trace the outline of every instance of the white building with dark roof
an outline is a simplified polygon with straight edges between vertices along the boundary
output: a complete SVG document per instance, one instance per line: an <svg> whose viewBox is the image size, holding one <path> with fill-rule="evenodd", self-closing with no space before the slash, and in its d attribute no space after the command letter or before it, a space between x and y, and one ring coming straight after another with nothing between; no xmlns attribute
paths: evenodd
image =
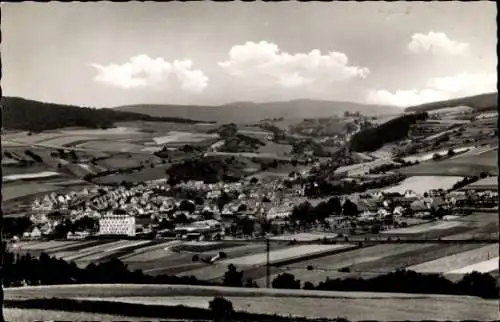
<svg viewBox="0 0 500 322"><path fill-rule="evenodd" d="M131 215L125 214L121 215L113 214L107 214L102 216L99 220L99 235L120 235L135 236L136 232L136 226L135 217Z"/></svg>

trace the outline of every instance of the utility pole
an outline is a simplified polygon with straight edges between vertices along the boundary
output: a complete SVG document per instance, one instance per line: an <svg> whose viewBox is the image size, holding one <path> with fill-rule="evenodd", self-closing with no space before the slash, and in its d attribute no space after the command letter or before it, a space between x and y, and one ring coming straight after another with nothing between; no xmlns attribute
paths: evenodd
<svg viewBox="0 0 500 322"><path fill-rule="evenodd" d="M268 237L266 239L266 288L270 288L270 241Z"/></svg>

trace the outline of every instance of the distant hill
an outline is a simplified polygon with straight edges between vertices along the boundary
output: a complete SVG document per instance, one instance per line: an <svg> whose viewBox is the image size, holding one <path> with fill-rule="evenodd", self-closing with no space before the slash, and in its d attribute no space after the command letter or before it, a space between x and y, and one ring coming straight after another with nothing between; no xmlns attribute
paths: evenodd
<svg viewBox="0 0 500 322"><path fill-rule="evenodd" d="M214 121L224 123L254 123L264 119L277 118L297 119L330 117L336 115L342 114L346 111L353 112L359 112L365 115L375 116L376 115L399 114L403 112L402 109L393 106L371 105L348 102L311 100L302 99L289 101L260 103L246 102L238 102L217 106L175 105L144 104L116 107L114 110L146 114L157 117L171 117L194 118L205 121Z"/></svg>
<svg viewBox="0 0 500 322"><path fill-rule="evenodd" d="M443 101L434 102L406 108L404 112L421 112L428 111L445 108L461 106L467 106L472 108L478 111L495 110L498 108L498 93L496 92L494 93L490 93L478 95Z"/></svg>
<svg viewBox="0 0 500 322"><path fill-rule="evenodd" d="M198 123L198 121L174 117L155 117L148 115L128 112L124 112L111 109L99 109L51 103L47 103L15 97L2 97L1 101L2 113L2 129L13 129L37 131L69 127L105 128L112 127L115 122L132 121L140 120L147 121L157 121L181 123Z"/></svg>

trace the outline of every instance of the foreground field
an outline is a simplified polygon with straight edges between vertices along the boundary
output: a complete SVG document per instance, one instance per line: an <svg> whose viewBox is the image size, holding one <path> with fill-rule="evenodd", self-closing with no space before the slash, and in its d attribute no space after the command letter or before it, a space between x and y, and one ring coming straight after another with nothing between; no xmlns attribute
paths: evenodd
<svg viewBox="0 0 500 322"><path fill-rule="evenodd" d="M4 307L3 310L5 319L8 321L24 322L41 321L144 321L144 318L115 315L95 313L79 312L73 312L53 310L29 309L8 308Z"/></svg>
<svg viewBox="0 0 500 322"><path fill-rule="evenodd" d="M233 288L223 287L211 287L159 285L78 285L14 288L6 288L5 293L6 299L40 298L74 298L148 304L173 305L183 304L189 306L207 308L210 300L216 295L221 295L232 301L235 309L258 313L278 314L316 318L322 317L329 318L344 317L351 320L493 320L498 317L498 306L496 300L483 300L478 298L417 294L419 295L405 294L351 292L334 292L291 290Z"/></svg>

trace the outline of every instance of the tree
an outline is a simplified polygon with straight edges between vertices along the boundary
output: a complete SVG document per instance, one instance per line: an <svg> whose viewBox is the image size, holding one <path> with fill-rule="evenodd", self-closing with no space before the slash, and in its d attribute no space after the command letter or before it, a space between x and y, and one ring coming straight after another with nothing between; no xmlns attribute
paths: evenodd
<svg viewBox="0 0 500 322"><path fill-rule="evenodd" d="M187 200L182 200L179 206L179 210L184 211L189 211L187 212L192 213L194 212L196 208L195 204Z"/></svg>
<svg viewBox="0 0 500 322"><path fill-rule="evenodd" d="M225 286L238 287L242 287L243 285L242 276L243 278L243 272L241 271L239 272L233 264L229 264L228 267L228 271L224 274L223 285Z"/></svg>
<svg viewBox="0 0 500 322"><path fill-rule="evenodd" d="M224 191L222 191L221 194L217 200L217 205L220 211L222 211L222 210L226 204L230 202L231 200L230 196Z"/></svg>
<svg viewBox="0 0 500 322"><path fill-rule="evenodd" d="M300 289L300 280L296 280L294 275L287 273L283 273L276 277L272 282L272 286L273 288L282 289Z"/></svg>
<svg viewBox="0 0 500 322"><path fill-rule="evenodd" d="M435 153L432 158L434 160L440 160L441 159L441 155L439 153Z"/></svg>
<svg viewBox="0 0 500 322"><path fill-rule="evenodd" d="M195 205L203 205L204 203L204 202L203 198L199 197L197 197L194 199Z"/></svg>
<svg viewBox="0 0 500 322"><path fill-rule="evenodd" d="M327 217L331 215L333 211L329 204L326 202L322 201L313 209L312 214L314 218L320 221L324 221Z"/></svg>
<svg viewBox="0 0 500 322"><path fill-rule="evenodd" d="M239 225L242 229L243 234L248 236L252 236L254 232L255 224L254 226L254 221L247 217L240 220Z"/></svg>
<svg viewBox="0 0 500 322"><path fill-rule="evenodd" d="M304 283L304 285L303 289L306 290L314 290L315 288L314 284L308 281Z"/></svg>
<svg viewBox="0 0 500 322"><path fill-rule="evenodd" d="M234 311L232 303L228 300L223 297L219 296L216 296L213 300L209 302L209 307L212 312L214 320L217 321L224 321L230 319L231 315L233 315Z"/></svg>
<svg viewBox="0 0 500 322"><path fill-rule="evenodd" d="M343 214L346 216L354 216L358 213L358 209L357 205L348 199L344 202L343 209Z"/></svg>
<svg viewBox="0 0 500 322"><path fill-rule="evenodd" d="M333 213L338 215L339 214L342 212L342 205L340 199L337 197L333 197L328 200L328 204L330 208Z"/></svg>
<svg viewBox="0 0 500 322"><path fill-rule="evenodd" d="M294 208L290 217L290 220L295 221L302 223L308 222L312 222L313 219L311 214L313 209L312 205L308 202L307 201L303 203L302 203Z"/></svg>
<svg viewBox="0 0 500 322"><path fill-rule="evenodd" d="M253 184L257 184L259 180L255 177L253 177L250 179L250 183Z"/></svg>
<svg viewBox="0 0 500 322"><path fill-rule="evenodd" d="M455 151L453 149L449 149L447 153L448 157L451 157L455 155Z"/></svg>
<svg viewBox="0 0 500 322"><path fill-rule="evenodd" d="M462 294L474 294L481 297L486 298L498 298L499 293L499 289L495 278L490 274L474 272L467 274L459 281L457 286L461 291Z"/></svg>
<svg viewBox="0 0 500 322"><path fill-rule="evenodd" d="M247 279L246 284L245 282L245 287L250 288L258 288L258 286L256 282L251 279Z"/></svg>

